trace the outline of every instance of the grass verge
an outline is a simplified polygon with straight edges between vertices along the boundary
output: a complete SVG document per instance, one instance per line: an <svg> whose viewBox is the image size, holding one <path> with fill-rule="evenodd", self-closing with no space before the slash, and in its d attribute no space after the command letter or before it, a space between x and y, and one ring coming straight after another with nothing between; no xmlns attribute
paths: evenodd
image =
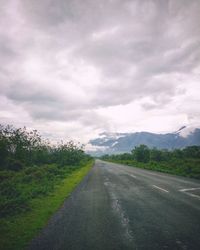
<svg viewBox="0 0 200 250"><path fill-rule="evenodd" d="M20 250L24 248L27 244L46 224L53 213L62 205L64 201L81 181L91 168L93 164L93 161L91 161L85 165L85 166L74 171L64 179L57 185L53 192L46 196L32 199L30 203L30 210L20 214L0 219L0 249L5 250Z"/></svg>

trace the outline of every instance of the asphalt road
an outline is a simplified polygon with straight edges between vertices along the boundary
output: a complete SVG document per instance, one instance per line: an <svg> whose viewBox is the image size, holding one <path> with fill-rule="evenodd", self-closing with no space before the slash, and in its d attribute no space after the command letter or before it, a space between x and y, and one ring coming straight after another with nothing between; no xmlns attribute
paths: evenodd
<svg viewBox="0 0 200 250"><path fill-rule="evenodd" d="M104 250L143 249L147 250L156 249L169 249L200 250L200 181L182 177L178 177L170 175L101 161L97 160L93 168L85 179L65 202L63 206L50 220L47 226L42 231L39 236L30 243L29 250L58 250Z"/></svg>

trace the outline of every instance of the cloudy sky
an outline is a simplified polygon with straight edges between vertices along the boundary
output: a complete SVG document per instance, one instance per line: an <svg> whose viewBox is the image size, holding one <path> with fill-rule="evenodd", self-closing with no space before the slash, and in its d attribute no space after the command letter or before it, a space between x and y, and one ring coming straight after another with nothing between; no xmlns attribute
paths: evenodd
<svg viewBox="0 0 200 250"><path fill-rule="evenodd" d="M25 125L29 128L36 128L44 135L52 139L71 138L85 142L102 131L115 132L147 131L158 132L168 132L173 131L184 125L200 127L200 0L68 0L0 0L0 122L4 124L13 124L17 127Z"/></svg>

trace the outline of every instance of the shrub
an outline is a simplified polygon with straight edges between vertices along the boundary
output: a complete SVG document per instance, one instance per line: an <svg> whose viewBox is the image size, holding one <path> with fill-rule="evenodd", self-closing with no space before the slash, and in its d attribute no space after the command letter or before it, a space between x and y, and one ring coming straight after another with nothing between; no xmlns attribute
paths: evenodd
<svg viewBox="0 0 200 250"><path fill-rule="evenodd" d="M7 169L15 171L19 171L23 169L24 167L24 165L21 161L13 159L9 159L7 165Z"/></svg>

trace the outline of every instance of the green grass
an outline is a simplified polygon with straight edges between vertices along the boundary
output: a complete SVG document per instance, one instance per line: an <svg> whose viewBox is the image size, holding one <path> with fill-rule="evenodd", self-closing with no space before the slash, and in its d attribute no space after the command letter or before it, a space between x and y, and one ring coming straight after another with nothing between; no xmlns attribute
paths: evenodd
<svg viewBox="0 0 200 250"><path fill-rule="evenodd" d="M19 171L12 171L8 170L0 171L0 177L1 181L0 186L0 217L5 217L21 213L29 209L30 209L30 201L34 198L46 195L54 190L57 183L58 183L77 168L80 166L74 167L70 166L60 167L55 164L48 164L48 165L28 167Z"/></svg>
<svg viewBox="0 0 200 250"><path fill-rule="evenodd" d="M159 162L152 161L147 163L138 162L133 160L108 160L112 162L113 162L127 165L145 169L157 171L171 174L176 175L200 179L200 160L198 159L174 159L174 160Z"/></svg>
<svg viewBox="0 0 200 250"><path fill-rule="evenodd" d="M55 186L51 189L51 193L48 189L48 194L44 196L39 196L36 198L32 198L27 209L25 211L12 215L8 215L0 219L0 249L5 250L11 249L20 250L24 248L27 244L46 224L51 216L63 203L66 197L68 197L73 190L81 181L91 168L93 164L93 160L89 162L82 167L74 170L73 169L72 173L66 175L64 179L58 179Z"/></svg>

